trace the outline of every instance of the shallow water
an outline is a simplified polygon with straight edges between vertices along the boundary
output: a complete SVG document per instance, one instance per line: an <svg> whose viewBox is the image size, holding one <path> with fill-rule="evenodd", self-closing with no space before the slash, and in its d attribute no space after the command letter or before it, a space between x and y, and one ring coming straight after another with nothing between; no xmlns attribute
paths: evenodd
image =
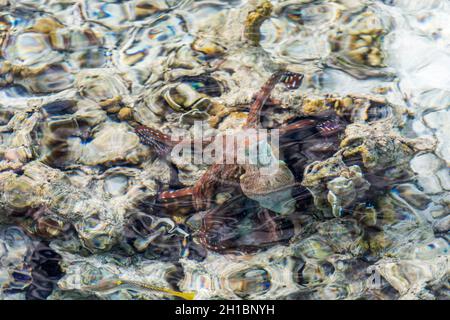
<svg viewBox="0 0 450 320"><path fill-rule="evenodd" d="M179 0L142 0L124 1L0 0L0 299L187 299L192 292L197 299L448 299L450 183L450 28L450 2L445 0L338 1ZM246 126L247 115L262 94L264 83L280 70L287 70L272 89L259 118L258 128L281 129L280 156L273 158L282 170L262 177L250 175L254 167L219 166L209 179L201 180L212 166L167 154L173 146L163 135L195 136L199 125L208 138L230 129L237 134ZM206 189L205 202L197 208L189 189L199 181ZM278 147L261 143L270 154ZM263 15L261 9L270 3L270 13Z"/></svg>

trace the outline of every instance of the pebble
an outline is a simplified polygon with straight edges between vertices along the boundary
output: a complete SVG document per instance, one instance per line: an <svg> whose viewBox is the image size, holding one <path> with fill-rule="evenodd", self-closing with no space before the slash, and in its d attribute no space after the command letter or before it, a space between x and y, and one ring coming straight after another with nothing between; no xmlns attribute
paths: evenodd
<svg viewBox="0 0 450 320"><path fill-rule="evenodd" d="M444 190L450 190L450 169L448 168L444 168L436 172L436 174L440 181L440 184Z"/></svg>
<svg viewBox="0 0 450 320"><path fill-rule="evenodd" d="M450 122L450 110L440 110L442 111L433 112L428 114L424 116L424 120L427 125L431 128L435 129L436 138L438 139L439 143L436 151L439 156L446 160L448 165L450 162L450 150L449 141L448 137L450 136L450 126L448 125Z"/></svg>
<svg viewBox="0 0 450 320"><path fill-rule="evenodd" d="M419 174L428 174L436 172L436 170L440 168L441 163L440 159L432 153L428 153L424 154L421 154L415 157L411 160L411 167L413 171Z"/></svg>

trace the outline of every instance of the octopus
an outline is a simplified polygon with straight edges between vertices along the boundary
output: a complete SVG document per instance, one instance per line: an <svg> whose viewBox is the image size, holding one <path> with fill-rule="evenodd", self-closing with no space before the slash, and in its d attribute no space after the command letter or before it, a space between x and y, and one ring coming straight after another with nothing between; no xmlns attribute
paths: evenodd
<svg viewBox="0 0 450 320"><path fill-rule="evenodd" d="M283 212L291 213L295 208L295 202L308 196L306 191L298 183L306 163L302 163L297 169L295 164L290 166L279 160L278 172L267 175L261 175L260 166L252 164L230 164L214 163L192 187L169 191L159 192L158 201L164 206L170 206L174 203L190 201L196 211L206 210L198 236L201 243L208 249L219 252L229 252L238 251L251 252L270 245L288 240L292 235L289 231L289 220ZM327 114L322 117L312 117L301 119L279 128L281 149L303 148L305 153L333 153L337 134L345 128L336 115ZM299 88L303 78L302 74L282 70L274 73L259 90L249 108L249 112L243 130L260 128L261 111L270 98L271 91L280 82L289 90L295 90ZM134 129L143 143L153 148L158 155L167 155L177 142L171 141L169 136L157 130L141 125ZM229 199L218 205L213 198L222 191L232 195ZM280 208L278 204L286 202L288 207Z"/></svg>
<svg viewBox="0 0 450 320"><path fill-rule="evenodd" d="M149 146L154 149L156 153L160 156L165 156L171 151L175 144L168 135L161 132L159 130L153 129L143 125L135 127L135 131L139 138L142 143Z"/></svg>

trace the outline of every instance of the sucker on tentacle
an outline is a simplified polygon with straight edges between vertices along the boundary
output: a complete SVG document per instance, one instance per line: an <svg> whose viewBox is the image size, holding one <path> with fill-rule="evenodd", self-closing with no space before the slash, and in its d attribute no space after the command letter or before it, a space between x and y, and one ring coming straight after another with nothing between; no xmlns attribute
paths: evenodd
<svg viewBox="0 0 450 320"><path fill-rule="evenodd" d="M317 122L316 120L308 119L303 119L305 120L300 120L291 124L290 124L277 128L279 131L279 135L281 136L287 134L291 132L294 132L300 129L306 128L310 128L316 124Z"/></svg>
<svg viewBox="0 0 450 320"><path fill-rule="evenodd" d="M139 138L142 143L151 147L156 151L159 156L164 156L168 154L174 146L173 142L169 136L163 133L158 130L153 129L143 125L141 125L137 127L136 126L135 131Z"/></svg>
<svg viewBox="0 0 450 320"><path fill-rule="evenodd" d="M174 199L187 196L191 196L193 192L193 188L185 188L181 189L172 191L165 191L160 193L158 197L159 199L163 200Z"/></svg>
<svg viewBox="0 0 450 320"><path fill-rule="evenodd" d="M304 75L302 74L286 71L283 75L281 80L286 86L289 90L294 90L299 88L301 84L304 77Z"/></svg>
<svg viewBox="0 0 450 320"><path fill-rule="evenodd" d="M341 123L335 120L327 120L315 126L319 132L321 136L326 137L332 136L344 130L344 128Z"/></svg>

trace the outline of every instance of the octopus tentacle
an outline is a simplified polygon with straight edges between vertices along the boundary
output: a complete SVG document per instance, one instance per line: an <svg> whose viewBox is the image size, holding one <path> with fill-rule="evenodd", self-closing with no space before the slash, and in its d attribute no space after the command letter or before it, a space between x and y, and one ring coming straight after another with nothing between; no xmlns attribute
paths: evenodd
<svg viewBox="0 0 450 320"><path fill-rule="evenodd" d="M302 74L286 71L283 75L281 79L281 81L285 84L287 88L291 90L298 89L300 86L304 77L304 75Z"/></svg>
<svg viewBox="0 0 450 320"><path fill-rule="evenodd" d="M216 187L220 184L224 184L226 182L237 181L240 171L240 166L236 164L213 164L197 182L194 187L193 192L194 207L197 209L201 209L210 206L208 199L211 199L215 192Z"/></svg>
<svg viewBox="0 0 450 320"><path fill-rule="evenodd" d="M172 191L164 191L159 194L158 198L161 200L167 200L179 198L188 196L192 196L193 192L193 187L189 187L181 189Z"/></svg>
<svg viewBox="0 0 450 320"><path fill-rule="evenodd" d="M316 121L311 119L303 119L288 125L278 128L280 136L306 128L310 128L316 124Z"/></svg>
<svg viewBox="0 0 450 320"><path fill-rule="evenodd" d="M250 108L249 114L245 126L247 128L253 127L252 128L259 126L259 121L260 115L262 108L269 98L271 92L277 83L278 83L284 79L286 79L287 71L279 71L274 73L258 92L254 101Z"/></svg>
<svg viewBox="0 0 450 320"><path fill-rule="evenodd" d="M342 124L335 120L327 120L317 125L316 127L319 132L321 136L326 137L333 136L340 132L344 130L344 126Z"/></svg>

